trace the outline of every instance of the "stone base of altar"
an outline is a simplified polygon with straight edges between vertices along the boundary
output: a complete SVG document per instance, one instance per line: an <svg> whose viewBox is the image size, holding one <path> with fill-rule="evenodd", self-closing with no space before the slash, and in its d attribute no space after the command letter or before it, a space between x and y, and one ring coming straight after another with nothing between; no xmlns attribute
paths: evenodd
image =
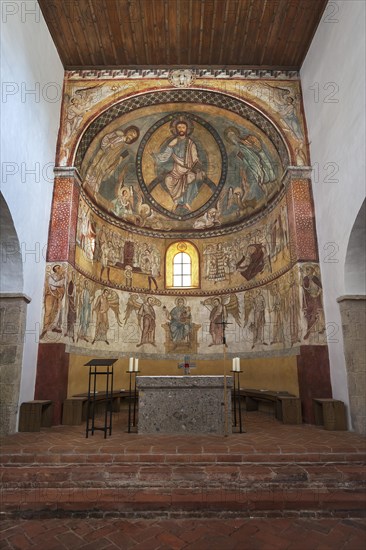
<svg viewBox="0 0 366 550"><path fill-rule="evenodd" d="M224 376L138 376L137 383L139 395L138 433L197 433L226 434L232 432L231 411L231 391L233 384L232 376L226 376L226 401L224 390L225 381Z"/></svg>

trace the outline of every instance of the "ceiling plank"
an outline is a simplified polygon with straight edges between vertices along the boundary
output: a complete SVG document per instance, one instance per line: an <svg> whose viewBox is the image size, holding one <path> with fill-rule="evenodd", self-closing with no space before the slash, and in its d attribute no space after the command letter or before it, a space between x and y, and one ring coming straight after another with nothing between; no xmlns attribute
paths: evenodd
<svg viewBox="0 0 366 550"><path fill-rule="evenodd" d="M43 14L63 64L69 69L78 67L165 66L211 66L218 67L237 66L285 68L299 69L308 50L310 43L324 11L327 0L54 0L38 0Z"/></svg>

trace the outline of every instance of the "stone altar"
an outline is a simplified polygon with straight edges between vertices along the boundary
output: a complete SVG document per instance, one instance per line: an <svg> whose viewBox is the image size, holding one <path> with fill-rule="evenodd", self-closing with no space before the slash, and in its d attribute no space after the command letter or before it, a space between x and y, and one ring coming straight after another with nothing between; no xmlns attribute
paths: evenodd
<svg viewBox="0 0 366 550"><path fill-rule="evenodd" d="M232 376L226 376L227 408L227 425L225 429L224 380L224 376L137 376L137 385L139 396L138 433L210 433L223 434L232 432L231 409L231 391L233 384Z"/></svg>

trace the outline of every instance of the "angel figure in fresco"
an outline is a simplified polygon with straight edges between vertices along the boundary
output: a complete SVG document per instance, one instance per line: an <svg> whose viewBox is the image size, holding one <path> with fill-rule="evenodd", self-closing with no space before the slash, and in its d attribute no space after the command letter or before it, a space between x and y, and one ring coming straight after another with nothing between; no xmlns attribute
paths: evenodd
<svg viewBox="0 0 366 550"><path fill-rule="evenodd" d="M242 134L236 126L231 126L226 129L224 133L226 140L237 148L236 156L242 163L246 179L250 187L256 183L267 201L269 196L269 184L276 180L276 174L270 157L265 150L259 138L251 134Z"/></svg>
<svg viewBox="0 0 366 550"><path fill-rule="evenodd" d="M154 306L161 306L161 301L154 297L150 296L145 300L144 300L139 309L138 314L139 324L141 328L141 336L140 341L135 347L139 347L145 344L150 344L156 347L155 338L156 320L156 316Z"/></svg>
<svg viewBox="0 0 366 550"><path fill-rule="evenodd" d="M212 207L203 215L196 220L193 224L194 229L201 229L210 228L221 224L220 213L219 208Z"/></svg>
<svg viewBox="0 0 366 550"><path fill-rule="evenodd" d="M139 299L139 295L135 293L131 294L130 293L126 306L124 316L124 326L126 325L129 319L133 312L134 312L136 316L137 316L142 304L142 303Z"/></svg>
<svg viewBox="0 0 366 550"><path fill-rule="evenodd" d="M95 196L98 192L102 181L112 176L117 168L121 161L127 158L129 154L128 150L124 148L124 146L133 144L138 138L140 134L139 129L135 126L130 126L124 130L116 130L105 135L101 142L100 148L97 154L97 161L90 166L86 175L85 182L92 190Z"/></svg>
<svg viewBox="0 0 366 550"><path fill-rule="evenodd" d="M314 266L308 265L304 267L302 280L303 294L303 307L304 313L307 323L307 331L303 339L308 339L312 331L318 331L320 335L325 332L324 316L322 302L322 285L320 279L315 272Z"/></svg>
<svg viewBox="0 0 366 550"><path fill-rule="evenodd" d="M229 315L233 316L236 323L241 327L240 318L240 313L238 299L235 294L231 294L228 296L222 297L215 297L209 298L201 302L201 304L209 309L210 313L209 321L210 319L209 332L213 341L209 345L209 347L216 345L224 345L225 324L227 321Z"/></svg>
<svg viewBox="0 0 366 550"><path fill-rule="evenodd" d="M65 141L69 141L81 123L83 117L87 110L78 97L70 97L69 104L66 110L65 129Z"/></svg>
<svg viewBox="0 0 366 550"><path fill-rule="evenodd" d="M240 184L234 187L230 186L225 194L220 199L219 204L223 206L219 209L224 211L226 215L235 214L236 217L240 217L256 208L258 202L256 198L249 198L251 192L244 169L240 168Z"/></svg>
<svg viewBox="0 0 366 550"><path fill-rule="evenodd" d="M45 336L48 331L59 333L62 333L61 322L62 324L62 304L65 293L66 276L65 271L61 265L55 264L50 270L46 279L46 285L44 301L44 306L45 310L44 315L44 321L43 330L40 336L41 340Z"/></svg>
<svg viewBox="0 0 366 550"><path fill-rule="evenodd" d="M298 98L294 96L293 91L289 88L273 86L267 83L262 84L270 91L269 100L275 105L287 126L288 126L297 139L303 139L303 135L299 119L297 115L297 110Z"/></svg>
<svg viewBox="0 0 366 550"><path fill-rule="evenodd" d="M192 133L194 129L192 121L186 117L182 116L172 121L170 127L171 131L175 137L169 141L167 145L163 151L154 155L156 162L163 165L169 161L172 162L172 167L165 176L164 180L165 186L169 193L174 203L174 211L180 206L187 211L191 211L191 204L198 193L201 185L205 177L202 164L199 158L196 143L189 137Z"/></svg>
<svg viewBox="0 0 366 550"><path fill-rule="evenodd" d="M69 100L69 104L66 111L66 119L65 124L66 132L65 137L67 142L70 139L79 126L85 113L89 111L92 106L97 100L100 94L102 84L97 84L89 87L77 89L72 95Z"/></svg>

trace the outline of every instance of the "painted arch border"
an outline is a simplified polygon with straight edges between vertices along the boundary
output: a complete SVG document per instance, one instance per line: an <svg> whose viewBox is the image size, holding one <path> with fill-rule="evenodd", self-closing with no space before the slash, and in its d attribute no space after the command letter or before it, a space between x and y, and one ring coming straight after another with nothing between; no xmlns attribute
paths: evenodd
<svg viewBox="0 0 366 550"><path fill-rule="evenodd" d="M285 135L269 115L247 101L222 92L202 89L172 90L159 90L155 89L121 99L109 106L88 124L86 124L73 153L73 165L80 171L83 160L94 138L109 124L119 117L140 108L169 103L204 103L231 111L256 125L272 142L278 153L282 163L283 173L291 165L291 151Z"/></svg>

